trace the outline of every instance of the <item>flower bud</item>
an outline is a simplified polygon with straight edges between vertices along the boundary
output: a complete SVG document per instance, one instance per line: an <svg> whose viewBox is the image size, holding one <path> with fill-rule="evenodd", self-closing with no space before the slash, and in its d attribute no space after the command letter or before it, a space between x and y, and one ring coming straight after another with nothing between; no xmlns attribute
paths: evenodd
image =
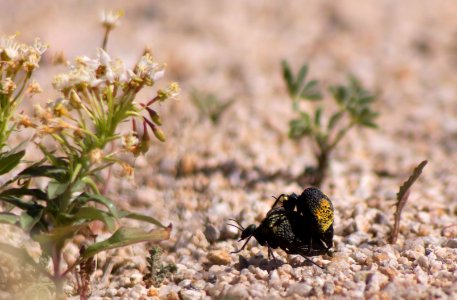
<svg viewBox="0 0 457 300"><path fill-rule="evenodd" d="M162 121L160 117L156 111L148 107L146 107L147 110L149 114L152 121L156 124L160 126L162 125Z"/></svg>
<svg viewBox="0 0 457 300"><path fill-rule="evenodd" d="M154 127L153 130L153 132L156 138L162 142L165 142L166 140L166 138L164 132L158 127Z"/></svg>
<svg viewBox="0 0 457 300"><path fill-rule="evenodd" d="M96 164L101 162L103 158L103 154L101 150L101 149L98 148L93 150L89 152L89 158L91 163Z"/></svg>

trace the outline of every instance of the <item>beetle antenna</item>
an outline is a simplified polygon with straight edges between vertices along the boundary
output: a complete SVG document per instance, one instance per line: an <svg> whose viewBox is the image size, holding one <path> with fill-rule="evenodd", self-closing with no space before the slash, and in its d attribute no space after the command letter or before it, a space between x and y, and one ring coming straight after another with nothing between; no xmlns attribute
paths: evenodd
<svg viewBox="0 0 457 300"><path fill-rule="evenodd" d="M231 226L236 228L241 231L245 230L244 229L236 225L228 223L225 223L229 226Z"/></svg>
<svg viewBox="0 0 457 300"><path fill-rule="evenodd" d="M228 223L226 224L232 226L240 230L241 231L243 231L245 228L236 220L232 218L231 218L228 220L235 222L236 225Z"/></svg>
<svg viewBox="0 0 457 300"><path fill-rule="evenodd" d="M276 200L272 206L273 209L284 195L285 197L285 194L280 194L280 195L276 197L275 196L271 196Z"/></svg>
<svg viewBox="0 0 457 300"><path fill-rule="evenodd" d="M244 249L249 241L253 235L250 235L247 239L246 241L241 248L242 249L240 249L236 251L230 252L233 253L235 253L233 254L241 252L243 249L244 251ZM242 239L238 240L241 241L241 240Z"/></svg>

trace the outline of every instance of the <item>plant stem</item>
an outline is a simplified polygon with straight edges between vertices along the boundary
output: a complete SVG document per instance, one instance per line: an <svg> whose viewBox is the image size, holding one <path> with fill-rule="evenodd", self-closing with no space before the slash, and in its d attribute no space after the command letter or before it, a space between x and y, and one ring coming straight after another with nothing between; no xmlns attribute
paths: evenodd
<svg viewBox="0 0 457 300"><path fill-rule="evenodd" d="M314 178L312 182L314 186L319 187L320 187L323 181L326 176L329 165L329 161L330 151L321 148L318 155L317 156L317 167L316 172Z"/></svg>
<svg viewBox="0 0 457 300"><path fill-rule="evenodd" d="M106 28L102 45L102 49L105 50L106 50L108 39L110 31L110 29L108 28Z"/></svg>

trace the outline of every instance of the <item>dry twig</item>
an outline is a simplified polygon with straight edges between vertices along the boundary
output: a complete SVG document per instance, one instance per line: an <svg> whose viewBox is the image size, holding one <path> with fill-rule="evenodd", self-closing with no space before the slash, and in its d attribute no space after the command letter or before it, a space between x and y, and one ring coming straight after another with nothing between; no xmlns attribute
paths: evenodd
<svg viewBox="0 0 457 300"><path fill-rule="evenodd" d="M396 243L397 238L398 238L401 215L403 209L409 196L411 187L421 174L423 169L428 161L424 160L414 170L412 174L408 179L400 188L397 194L397 206L395 214L395 218L394 227L391 233L390 243L392 244Z"/></svg>

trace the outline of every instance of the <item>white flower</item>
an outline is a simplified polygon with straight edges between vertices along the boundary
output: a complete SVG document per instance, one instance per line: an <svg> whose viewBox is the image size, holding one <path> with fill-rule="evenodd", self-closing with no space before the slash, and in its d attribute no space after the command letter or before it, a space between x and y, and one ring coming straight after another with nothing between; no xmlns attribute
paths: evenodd
<svg viewBox="0 0 457 300"><path fill-rule="evenodd" d="M124 15L124 12L123 11L119 11L115 12L109 11L110 12L103 11L101 14L101 22L104 27L110 30L118 26L120 23L119 19Z"/></svg>
<svg viewBox="0 0 457 300"><path fill-rule="evenodd" d="M47 44L42 43L39 38L36 38L34 43L33 48L40 56L49 48L49 45Z"/></svg>
<svg viewBox="0 0 457 300"><path fill-rule="evenodd" d="M2 37L0 40L0 51L4 53L9 60L15 60L18 58L19 54L19 49L21 45L15 41L15 35L11 35L13 36L6 37Z"/></svg>
<svg viewBox="0 0 457 300"><path fill-rule="evenodd" d="M97 51L97 57L100 64L100 65L107 66L110 64L111 60L110 56L109 55L106 51L101 48L98 48Z"/></svg>
<svg viewBox="0 0 457 300"><path fill-rule="evenodd" d="M100 65L99 60L88 58L90 57L84 56L79 56L75 58L75 65L71 67L74 69L81 68L82 68L91 69L89 70L95 71L99 66Z"/></svg>
<svg viewBox="0 0 457 300"><path fill-rule="evenodd" d="M165 65L161 64L158 63L154 61L151 54L147 53L141 57L139 62L138 63L135 68L135 72L139 77L144 78L153 79L151 80L156 81L160 79L164 76L165 69Z"/></svg>
<svg viewBox="0 0 457 300"><path fill-rule="evenodd" d="M55 76L52 82L53 87L57 90L59 91L63 91L69 88L70 86L70 76L67 74L60 74Z"/></svg>

